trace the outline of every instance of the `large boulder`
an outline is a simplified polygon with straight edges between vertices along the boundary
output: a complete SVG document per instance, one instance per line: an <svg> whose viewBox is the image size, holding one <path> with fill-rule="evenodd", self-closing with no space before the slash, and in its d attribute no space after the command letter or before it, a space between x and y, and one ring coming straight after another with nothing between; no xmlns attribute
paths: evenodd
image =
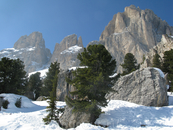
<svg viewBox="0 0 173 130"><path fill-rule="evenodd" d="M43 101L47 100L47 97L43 96L39 96L36 100L37 101Z"/></svg>
<svg viewBox="0 0 173 130"><path fill-rule="evenodd" d="M89 114L81 112L72 112L73 110L73 108L71 108L68 106L66 106L64 113L60 118L60 120L59 120L62 127L66 129L70 128L74 128L81 124L82 123L90 123L91 121L91 114Z"/></svg>
<svg viewBox="0 0 173 130"><path fill-rule="evenodd" d="M66 82L66 77L70 78L71 80L73 78L72 71L73 70L65 70L67 71L62 70L58 75L58 81L57 90L56 94L57 100L61 101L65 101L65 97L68 96L72 96L68 93L71 91L74 91L74 87Z"/></svg>
<svg viewBox="0 0 173 130"><path fill-rule="evenodd" d="M144 69L138 70L132 73L122 77L118 79L118 80L113 87L114 90L118 91L118 93L110 93L106 95L106 98L110 100L122 100L127 101L138 104L148 106L152 106L159 107L168 105L167 92L166 81L163 77L164 74L160 72L157 69L149 67Z"/></svg>

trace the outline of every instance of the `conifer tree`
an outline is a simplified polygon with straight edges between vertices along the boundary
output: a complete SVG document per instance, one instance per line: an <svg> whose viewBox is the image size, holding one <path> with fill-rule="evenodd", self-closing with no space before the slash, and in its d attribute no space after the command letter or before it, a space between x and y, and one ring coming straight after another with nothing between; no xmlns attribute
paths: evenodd
<svg viewBox="0 0 173 130"><path fill-rule="evenodd" d="M122 75L125 75L130 73L138 69L139 67L138 63L137 65L137 60L136 59L132 53L128 53L125 55L124 62L124 63L120 65L123 67L123 71Z"/></svg>
<svg viewBox="0 0 173 130"><path fill-rule="evenodd" d="M166 51L164 54L164 58L163 56L164 60L163 67L163 71L166 73L168 73L168 80L172 81L171 82L171 85L169 89L169 91L172 91L173 93L173 49L169 50L171 51Z"/></svg>
<svg viewBox="0 0 173 130"><path fill-rule="evenodd" d="M160 68L161 70L161 67L160 56L156 53L153 58L153 63L152 67Z"/></svg>
<svg viewBox="0 0 173 130"><path fill-rule="evenodd" d="M43 80L43 86L41 91L42 95L47 96L49 96L49 94L52 90L53 82L54 77L56 73L57 70L59 74L60 69L59 64L58 62L57 64L57 61L53 63L52 62L48 70L46 78Z"/></svg>
<svg viewBox="0 0 173 130"><path fill-rule="evenodd" d="M68 106L73 107L74 107L73 112L83 112L91 114L91 118L90 121L92 124L99 115L100 115L101 111L99 107L97 106L106 106L108 102L107 101L105 97L106 93L113 91L111 87L113 86L115 79L116 78L110 78L109 76L113 75L115 73L114 71L116 67L116 62L112 57L110 53L108 52L104 46L99 44L100 45L89 45L87 49L85 48L84 47L84 52L80 53L77 57L80 61L80 66L85 66L82 68L78 68L74 71L73 72L74 77L75 78L71 79L66 78L66 81L70 84L74 86L76 90L69 93L75 98L71 99L71 98L67 96L65 100Z"/></svg>
<svg viewBox="0 0 173 130"><path fill-rule="evenodd" d="M10 59L6 57L5 57L0 60L0 93L11 93L20 94L24 94L26 90L27 78L27 74L23 67L25 67L23 61L22 61L19 59Z"/></svg>
<svg viewBox="0 0 173 130"><path fill-rule="evenodd" d="M47 110L46 111L50 113L44 118L43 117L43 122L44 120L45 124L48 124L52 121L50 120L54 120L58 122L59 124L59 115L60 111L56 108L56 89L57 85L58 77L59 70L56 70L54 78L52 82L53 84L52 91L50 93L49 102L48 100L49 106L47 106Z"/></svg>
<svg viewBox="0 0 173 130"><path fill-rule="evenodd" d="M29 78L28 87L28 91L32 91L35 95L35 101L40 95L41 88L42 86L42 82L40 76L40 74L42 73L38 72L34 74L32 74Z"/></svg>

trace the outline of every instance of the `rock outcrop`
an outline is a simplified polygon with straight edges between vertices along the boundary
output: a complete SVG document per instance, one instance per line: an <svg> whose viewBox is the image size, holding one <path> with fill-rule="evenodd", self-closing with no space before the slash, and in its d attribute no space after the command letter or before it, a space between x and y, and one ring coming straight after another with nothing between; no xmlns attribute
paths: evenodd
<svg viewBox="0 0 173 130"><path fill-rule="evenodd" d="M150 49L148 53L146 54L144 59L145 59L143 62L140 67L142 68L151 67L152 65L153 60L154 56L156 53L159 54L161 62L163 62L163 58L164 54L165 51L169 51L169 50L173 49L173 35L172 37L167 35L162 35L161 43L160 41L157 45Z"/></svg>
<svg viewBox="0 0 173 130"><path fill-rule="evenodd" d="M34 32L27 36L23 36L14 44L14 48L10 48L0 51L0 58L5 57L7 57L13 59L19 58L20 59L24 62L25 68L25 69L28 73L31 72L35 71L44 67L44 65L46 65L50 59L52 54L51 55L50 50L45 47L45 42L43 38L41 33L39 32Z"/></svg>
<svg viewBox="0 0 173 130"><path fill-rule="evenodd" d="M153 68L146 68L144 69L138 70L128 75L122 77L118 79L118 80L113 87L114 90L118 91L118 93L110 93L106 95L106 98L110 100L122 100L138 104L148 106L152 106L159 107L168 105L167 92L166 81L163 77L159 71Z"/></svg>
<svg viewBox="0 0 173 130"><path fill-rule="evenodd" d="M61 71L58 75L58 81L57 90L56 94L57 100L61 101L65 101L65 97L68 96L72 96L68 93L71 91L74 91L74 87L66 82L65 78L66 80L66 76L67 77L71 79L73 78L72 71L68 70L64 71Z"/></svg>
<svg viewBox="0 0 173 130"><path fill-rule="evenodd" d="M0 96L0 110L1 112L1 107L3 102L3 98L5 97Z"/></svg>
<svg viewBox="0 0 173 130"><path fill-rule="evenodd" d="M134 54L139 64L140 63L141 63L143 58L142 58L144 54L150 50L148 49L150 49L156 45L161 41L162 34L169 34L167 35L173 34L173 27L170 27L166 21L162 21L159 17L155 15L153 11L148 9L144 10L142 10L139 8L137 8L133 5L130 6L125 8L125 11L122 13L115 14L112 19L105 28L105 29L102 33L99 41L100 43L105 45L106 49L110 52L115 59L116 59L119 72L121 71L121 67L120 69L119 66L123 61L124 57L127 53L131 53ZM96 40L95 43L97 43ZM91 44L93 43L88 43Z"/></svg>
<svg viewBox="0 0 173 130"><path fill-rule="evenodd" d="M44 96L40 96L35 100L38 101L46 101L47 99L48 98Z"/></svg>
<svg viewBox="0 0 173 130"><path fill-rule="evenodd" d="M80 63L78 59L77 58L78 53L81 53L83 50L83 46L82 39L80 36L77 40L77 35L73 34L74 35L70 35L64 38L61 42L56 44L52 57L50 61L50 63L53 62L58 61L56 62L60 63L60 68L64 70L66 70L71 67L78 66L79 66L79 62Z"/></svg>
<svg viewBox="0 0 173 130"><path fill-rule="evenodd" d="M81 112L72 113L74 112L72 112L73 110L74 109L67 106L66 107L64 113L60 118L60 120L59 120L62 127L66 129L70 128L74 128L81 124L82 123L90 123L91 116L92 115Z"/></svg>

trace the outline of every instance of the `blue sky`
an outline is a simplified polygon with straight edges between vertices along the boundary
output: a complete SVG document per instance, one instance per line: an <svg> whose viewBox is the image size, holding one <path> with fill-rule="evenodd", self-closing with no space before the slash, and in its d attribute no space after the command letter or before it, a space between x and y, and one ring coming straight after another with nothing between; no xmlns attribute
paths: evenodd
<svg viewBox="0 0 173 130"><path fill-rule="evenodd" d="M14 44L20 37L24 35L28 35L34 31L38 31L42 33L45 40L45 46L53 52L56 43L60 43L65 36L72 34L76 34L78 37L81 36L85 47L91 41L95 40L99 40L101 34L105 27L113 17L113 15L119 12L124 12L124 8L133 4L137 7L141 8L142 10L149 9L153 10L155 14L163 20L167 21L170 26L173 26L173 0L0 0L0 50L7 48L12 48Z"/></svg>

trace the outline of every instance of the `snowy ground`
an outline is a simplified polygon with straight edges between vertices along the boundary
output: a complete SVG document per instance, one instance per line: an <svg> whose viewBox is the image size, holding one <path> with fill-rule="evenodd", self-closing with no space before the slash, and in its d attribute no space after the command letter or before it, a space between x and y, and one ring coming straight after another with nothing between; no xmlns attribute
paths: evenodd
<svg viewBox="0 0 173 130"><path fill-rule="evenodd" d="M68 130L126 130L161 130L173 130L173 94L168 93L169 96L170 94L169 101L170 105L169 106L161 107L147 107L140 105L123 101L117 100L111 100L106 108L102 108L102 111L104 111L96 121L95 123L108 126L109 127L105 128L99 126L95 126L88 123L84 123L77 127L78 128L72 128ZM0 94L0 96L4 96L5 98L9 100L10 104L8 109L3 109L0 113L0 130L56 130L63 130L63 129L59 127L57 123L53 121L48 125L44 125L42 118L46 116L47 115L45 107L48 105L46 101L30 101L27 97L11 94ZM14 104L17 98L19 98L22 97L22 107L20 108L16 108ZM57 102L57 107L61 107L65 106L65 102ZM145 127L141 127L141 125L146 125Z"/></svg>

